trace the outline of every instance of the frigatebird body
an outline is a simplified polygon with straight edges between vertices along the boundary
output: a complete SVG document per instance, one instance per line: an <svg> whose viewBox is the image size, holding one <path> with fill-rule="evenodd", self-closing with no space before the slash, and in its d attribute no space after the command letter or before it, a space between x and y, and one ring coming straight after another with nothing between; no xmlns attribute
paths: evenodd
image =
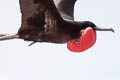
<svg viewBox="0 0 120 80"><path fill-rule="evenodd" d="M76 0L53 0L55 1L52 0L29 0L29 3L28 0L20 0L20 5L22 16L22 23L21 28L20 28L18 33L20 36L20 38L24 38L22 39L38 42L47 42L60 43L64 43L71 39L78 38L80 34L80 30L76 29L81 27L74 27L75 22L73 20L73 13L72 13L74 8L73 6ZM69 7L70 5L70 10L66 10L65 7L68 9ZM70 3L69 5L65 6L66 4L66 3ZM55 5L54 6L54 2L57 4ZM63 6L64 6L64 7L60 7ZM34 6L31 6L32 5Z"/></svg>
<svg viewBox="0 0 120 80"><path fill-rule="evenodd" d="M111 28L107 29L97 27L95 24L89 21L81 21L83 22L74 21L74 8L75 2L78 0L19 0L21 13L22 15L22 21L21 26L17 34L8 36L2 34L0 40L10 39L17 38L23 39L28 41L39 42L43 42L60 43L66 43L68 41L80 38L80 35L81 37L83 31L88 27L91 27L94 31L98 30L107 31L115 31Z"/></svg>

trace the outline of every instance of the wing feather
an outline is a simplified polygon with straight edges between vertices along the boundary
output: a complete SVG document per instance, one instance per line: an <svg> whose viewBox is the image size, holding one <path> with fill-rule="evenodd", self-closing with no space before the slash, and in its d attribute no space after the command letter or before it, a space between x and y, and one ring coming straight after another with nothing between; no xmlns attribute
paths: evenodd
<svg viewBox="0 0 120 80"><path fill-rule="evenodd" d="M55 27L58 23L59 22L63 20L54 4L53 0L19 0L21 12L22 14L22 22L20 30L19 28L19 33L24 30L27 29L39 29L43 30L41 29L45 28L49 31L50 30L56 30L54 29Z"/></svg>
<svg viewBox="0 0 120 80"><path fill-rule="evenodd" d="M62 15L64 19L69 19L74 20L74 8L75 2L78 0L54 0L54 2L61 15L61 17Z"/></svg>

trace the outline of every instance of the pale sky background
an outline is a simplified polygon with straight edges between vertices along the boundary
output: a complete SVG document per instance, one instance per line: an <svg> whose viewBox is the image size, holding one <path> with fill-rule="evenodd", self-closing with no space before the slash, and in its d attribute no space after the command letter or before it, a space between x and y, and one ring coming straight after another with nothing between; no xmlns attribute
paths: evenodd
<svg viewBox="0 0 120 80"><path fill-rule="evenodd" d="M111 27L115 29L115 35L111 32L97 32L97 41L95 45L93 47L86 51L81 53L75 53L71 52L67 49L66 44L61 44L41 43L37 43L28 48L28 46L30 42L28 42L21 40L14 40L4 41L0 42L0 80L120 80L120 0L78 0L76 4L75 11L75 20L80 20L82 21L87 20L95 22L98 26L104 27L108 28ZM20 26L21 22L21 16L19 6L19 1L17 0L0 0L0 33L16 33Z"/></svg>

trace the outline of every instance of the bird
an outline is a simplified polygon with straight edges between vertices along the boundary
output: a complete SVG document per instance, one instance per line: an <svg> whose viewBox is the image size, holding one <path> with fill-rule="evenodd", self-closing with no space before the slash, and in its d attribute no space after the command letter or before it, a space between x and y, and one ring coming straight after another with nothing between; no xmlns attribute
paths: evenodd
<svg viewBox="0 0 120 80"><path fill-rule="evenodd" d="M78 41L83 41L85 40L81 38L84 37L85 30L87 35L92 35L93 38L90 39L92 39L97 35L93 33L97 31L110 31L114 32L114 29L110 28L103 28L99 27L94 23L90 21L75 21L74 18L74 7L77 0L19 0L21 15L22 19L21 20L21 25L18 31L18 33L11 35L1 34L0 37L0 41L5 40L18 38L19 39L23 39L26 41L34 41L28 46L30 46L37 42L41 42L54 43L61 44L69 42L68 43L68 47L71 51L76 52L80 52L80 50L73 50L69 48L69 44L73 43L74 42L80 40ZM95 42L97 40L94 40L94 42L90 42L92 45L84 49L83 51L92 46ZM77 48L79 48L83 46L86 46L87 44L83 45L79 45L81 46ZM87 31L88 29L88 33ZM89 41L89 39L87 40ZM71 44L70 46L72 46Z"/></svg>

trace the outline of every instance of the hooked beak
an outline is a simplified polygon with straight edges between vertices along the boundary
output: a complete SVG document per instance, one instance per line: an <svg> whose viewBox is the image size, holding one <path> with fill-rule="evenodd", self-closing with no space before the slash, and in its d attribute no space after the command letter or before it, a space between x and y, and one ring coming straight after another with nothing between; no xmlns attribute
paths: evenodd
<svg viewBox="0 0 120 80"><path fill-rule="evenodd" d="M112 31L114 33L115 32L114 29L110 28L104 28L96 26L96 27L93 28L97 31Z"/></svg>

